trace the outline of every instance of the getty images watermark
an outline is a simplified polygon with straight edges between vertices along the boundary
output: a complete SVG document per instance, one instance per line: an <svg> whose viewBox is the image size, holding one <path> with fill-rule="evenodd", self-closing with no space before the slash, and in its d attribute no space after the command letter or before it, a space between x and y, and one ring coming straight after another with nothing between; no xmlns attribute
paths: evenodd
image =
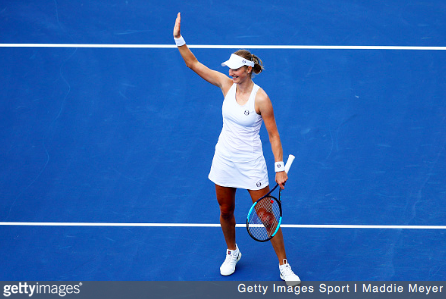
<svg viewBox="0 0 446 299"><path fill-rule="evenodd" d="M75 294L79 294L82 283L71 285L41 284L37 283L33 284L29 284L26 282L19 282L18 284L14 284L4 285L3 290L3 294L5 297L9 297L12 295L21 294L27 295L31 297L36 294L46 294L59 295L60 297L64 297L67 295Z"/></svg>

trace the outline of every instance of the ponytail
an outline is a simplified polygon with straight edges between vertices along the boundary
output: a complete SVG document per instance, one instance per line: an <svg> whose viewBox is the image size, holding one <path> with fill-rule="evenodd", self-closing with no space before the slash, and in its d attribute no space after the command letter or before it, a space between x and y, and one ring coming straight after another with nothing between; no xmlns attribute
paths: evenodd
<svg viewBox="0 0 446 299"><path fill-rule="evenodd" d="M262 60L258 57L247 50L239 50L234 53L235 54L242 57L246 59L254 62L253 72L256 74L260 74L263 70L264 69Z"/></svg>

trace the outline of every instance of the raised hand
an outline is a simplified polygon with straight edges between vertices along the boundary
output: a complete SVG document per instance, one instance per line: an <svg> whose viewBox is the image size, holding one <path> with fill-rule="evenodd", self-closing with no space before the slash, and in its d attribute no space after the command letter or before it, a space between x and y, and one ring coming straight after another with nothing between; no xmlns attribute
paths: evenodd
<svg viewBox="0 0 446 299"><path fill-rule="evenodd" d="M173 34L175 38L179 38L181 35L180 29L181 25L181 14L179 13L178 12L177 17L175 22L174 31L173 29Z"/></svg>

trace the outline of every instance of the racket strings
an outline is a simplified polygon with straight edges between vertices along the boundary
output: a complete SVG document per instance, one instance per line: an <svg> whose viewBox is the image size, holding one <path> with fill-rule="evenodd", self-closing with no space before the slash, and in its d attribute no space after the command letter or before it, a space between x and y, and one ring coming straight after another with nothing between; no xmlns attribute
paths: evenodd
<svg viewBox="0 0 446 299"><path fill-rule="evenodd" d="M273 197L265 197L257 203L254 209L248 218L248 229L251 235L255 238L259 240L266 240L270 239L272 235L276 232L277 227L279 224L279 220L281 216L279 202Z"/></svg>

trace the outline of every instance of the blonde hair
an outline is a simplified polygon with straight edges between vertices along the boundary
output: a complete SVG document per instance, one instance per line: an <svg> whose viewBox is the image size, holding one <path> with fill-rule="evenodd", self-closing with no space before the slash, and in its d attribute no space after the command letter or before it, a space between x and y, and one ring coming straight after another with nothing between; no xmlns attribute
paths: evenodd
<svg viewBox="0 0 446 299"><path fill-rule="evenodd" d="M262 60L258 57L247 50L239 50L234 53L235 54L244 58L250 61L253 61L255 65L254 64L253 71L256 75L257 74L261 73L264 69Z"/></svg>

